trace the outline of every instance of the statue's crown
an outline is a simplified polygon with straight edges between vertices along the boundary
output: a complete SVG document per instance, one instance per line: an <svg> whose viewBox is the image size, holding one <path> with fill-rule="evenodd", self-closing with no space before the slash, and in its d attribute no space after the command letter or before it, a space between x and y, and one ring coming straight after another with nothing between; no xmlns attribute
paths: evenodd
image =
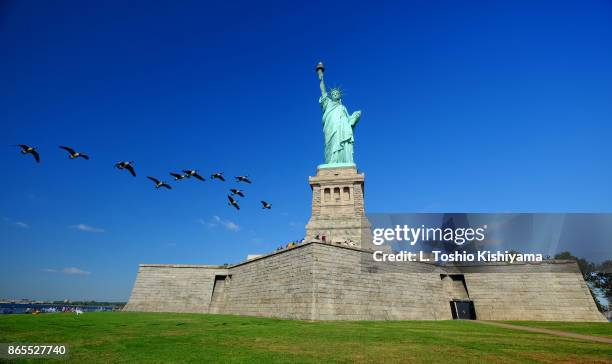
<svg viewBox="0 0 612 364"><path fill-rule="evenodd" d="M331 88L329 92L331 93L335 91L338 92L339 96L342 97L343 93L341 89L342 88L336 87L332 87L334 88Z"/></svg>

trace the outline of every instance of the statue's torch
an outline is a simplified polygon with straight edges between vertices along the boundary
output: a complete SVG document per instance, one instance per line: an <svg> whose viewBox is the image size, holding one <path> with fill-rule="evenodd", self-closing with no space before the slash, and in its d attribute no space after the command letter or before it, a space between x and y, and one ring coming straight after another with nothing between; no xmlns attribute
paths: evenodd
<svg viewBox="0 0 612 364"><path fill-rule="evenodd" d="M323 62L319 62L316 67L316 71L320 80L324 79L323 78L324 67Z"/></svg>

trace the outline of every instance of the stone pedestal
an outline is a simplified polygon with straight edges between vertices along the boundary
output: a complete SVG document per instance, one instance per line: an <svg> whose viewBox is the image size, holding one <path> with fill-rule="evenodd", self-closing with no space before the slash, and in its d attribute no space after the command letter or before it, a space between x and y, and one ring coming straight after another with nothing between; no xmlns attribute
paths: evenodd
<svg viewBox="0 0 612 364"><path fill-rule="evenodd" d="M358 173L355 166L334 167L318 168L316 177L309 177L309 183L312 189L312 212L311 217L306 227L306 241L316 240L317 235L321 241L325 236L325 241L331 243L339 243L350 242L356 247L366 249L373 249L371 226L365 214L364 201L364 173Z"/></svg>

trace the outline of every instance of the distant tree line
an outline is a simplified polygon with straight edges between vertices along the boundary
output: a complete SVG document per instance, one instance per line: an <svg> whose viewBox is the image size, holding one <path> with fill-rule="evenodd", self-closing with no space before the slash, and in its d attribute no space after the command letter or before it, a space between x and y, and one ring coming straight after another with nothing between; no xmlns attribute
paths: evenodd
<svg viewBox="0 0 612 364"><path fill-rule="evenodd" d="M610 304L612 300L612 260L606 260L598 264L590 262L583 258L574 257L570 252L566 251L555 255L553 259L572 260L578 261L577 263L596 303L600 311L606 311L611 309ZM596 297L597 294L604 295L608 303L607 305L602 305Z"/></svg>

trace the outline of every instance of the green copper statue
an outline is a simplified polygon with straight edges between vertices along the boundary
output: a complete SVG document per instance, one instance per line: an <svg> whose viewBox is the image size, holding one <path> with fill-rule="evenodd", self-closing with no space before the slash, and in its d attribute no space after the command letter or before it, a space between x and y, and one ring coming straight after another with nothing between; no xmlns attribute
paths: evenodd
<svg viewBox="0 0 612 364"><path fill-rule="evenodd" d="M337 88L332 88L329 93L326 90L323 77L324 67L321 61L316 68L320 82L321 96L319 100L323 113L322 117L325 147L325 164L318 167L325 168L343 166L354 166L353 154L354 138L354 129L361 117L361 111L357 111L349 115L348 111L342 103L341 96L342 98L341 90Z"/></svg>

